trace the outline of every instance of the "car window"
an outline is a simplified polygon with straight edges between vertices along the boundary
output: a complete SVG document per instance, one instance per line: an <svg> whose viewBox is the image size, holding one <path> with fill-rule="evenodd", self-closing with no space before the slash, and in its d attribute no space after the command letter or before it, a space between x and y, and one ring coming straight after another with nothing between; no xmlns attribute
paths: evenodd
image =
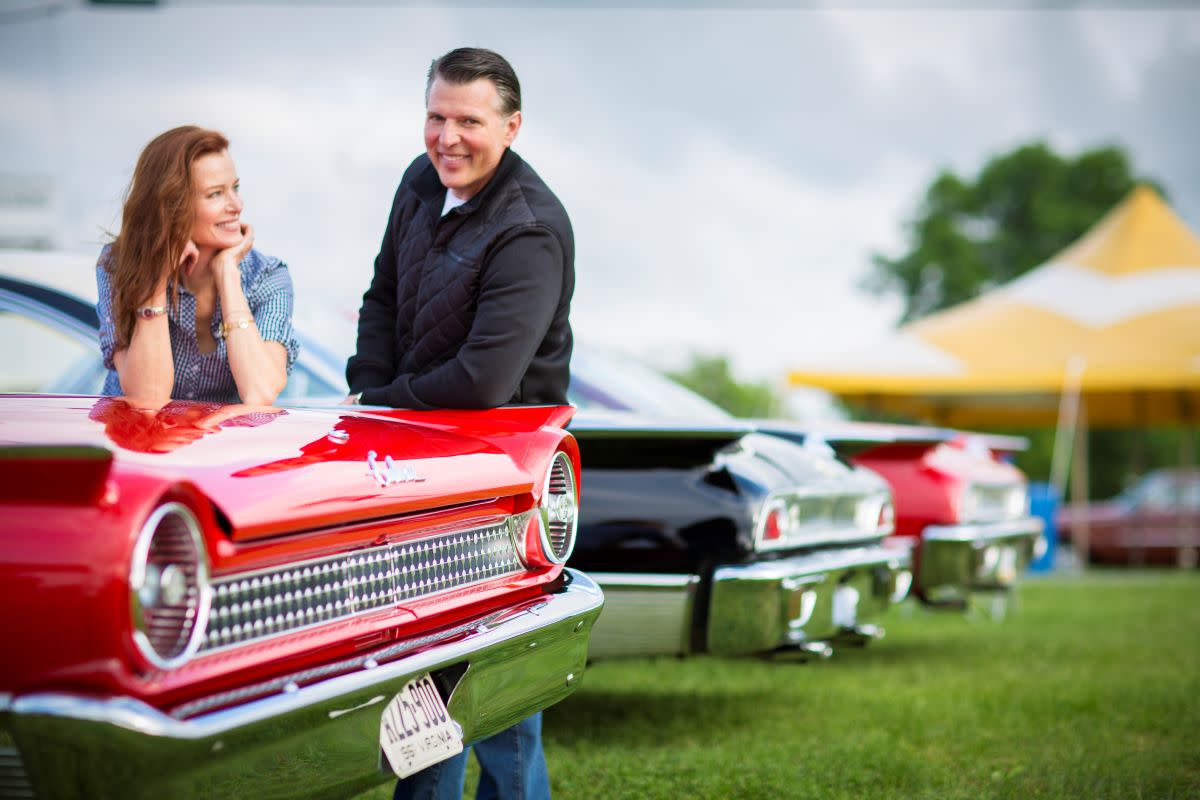
<svg viewBox="0 0 1200 800"><path fill-rule="evenodd" d="M1154 472L1145 477L1142 482L1135 487L1133 494L1133 502L1136 507L1152 511L1165 511L1178 508L1180 500L1180 484L1171 473L1163 472Z"/></svg>
<svg viewBox="0 0 1200 800"><path fill-rule="evenodd" d="M572 357L571 372L568 401L582 409L603 409L634 412L648 416L663 418L687 418L699 421L728 422L732 416L706 399L650 368L628 359L621 359L590 349L576 349Z"/></svg>
<svg viewBox="0 0 1200 800"><path fill-rule="evenodd" d="M8 393L64 391L61 387L68 382L68 377L87 371L88 365L100 362L94 342L87 342L58 328L8 307L0 306L0 340L15 345L0 348L0 392ZM65 391L79 391L76 386Z"/></svg>
<svg viewBox="0 0 1200 800"><path fill-rule="evenodd" d="M347 392L345 388L331 383L323 378L307 367L304 363L297 361L294 366L284 390L279 396L279 400L295 400L303 398L343 397Z"/></svg>

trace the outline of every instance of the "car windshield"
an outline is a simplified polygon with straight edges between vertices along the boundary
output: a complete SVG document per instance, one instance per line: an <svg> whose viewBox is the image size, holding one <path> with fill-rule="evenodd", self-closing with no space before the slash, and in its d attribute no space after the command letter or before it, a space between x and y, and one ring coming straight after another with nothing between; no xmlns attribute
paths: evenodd
<svg viewBox="0 0 1200 800"><path fill-rule="evenodd" d="M654 370L632 360L577 346L572 356L570 385L568 392L569 402L581 409L604 409L634 412L652 417L693 419L699 421L728 422L733 416L711 402Z"/></svg>

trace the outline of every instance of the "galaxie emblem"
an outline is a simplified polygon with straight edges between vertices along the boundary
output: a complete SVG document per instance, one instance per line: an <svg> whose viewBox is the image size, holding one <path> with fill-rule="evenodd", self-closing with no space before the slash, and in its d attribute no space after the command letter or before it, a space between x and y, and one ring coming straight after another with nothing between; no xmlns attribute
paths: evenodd
<svg viewBox="0 0 1200 800"><path fill-rule="evenodd" d="M391 456L385 456L382 467L378 462L376 452L372 450L367 453L368 474L376 479L382 488L392 484L403 483L424 482L425 478L419 475L409 466L396 464Z"/></svg>

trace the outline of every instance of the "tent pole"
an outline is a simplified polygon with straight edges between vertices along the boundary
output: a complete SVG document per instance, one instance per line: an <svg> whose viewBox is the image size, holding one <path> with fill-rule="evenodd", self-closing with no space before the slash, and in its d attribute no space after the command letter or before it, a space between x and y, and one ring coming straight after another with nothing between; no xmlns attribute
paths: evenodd
<svg viewBox="0 0 1200 800"><path fill-rule="evenodd" d="M1079 512L1072 515L1072 544L1080 567L1085 568L1089 562L1090 536L1090 526L1086 510L1089 492L1088 420L1086 402L1081 400L1079 404L1075 437L1074 457L1071 472L1071 498L1074 509Z"/></svg>
<svg viewBox="0 0 1200 800"><path fill-rule="evenodd" d="M1180 567L1194 567L1200 557L1200 543L1197 538L1196 520L1194 510L1188 508L1186 487L1189 481L1184 477L1181 484L1179 508L1179 532L1181 544L1177 552L1177 562ZM1180 440L1180 466L1185 475L1192 470L1195 464L1195 442L1196 428L1190 419L1185 422Z"/></svg>
<svg viewBox="0 0 1200 800"><path fill-rule="evenodd" d="M1062 387L1059 398L1059 411L1055 434L1050 475L1051 488L1056 502L1066 504L1068 499L1066 484L1069 472L1073 475L1079 471L1069 469L1076 454L1080 404L1081 379L1086 361L1083 357L1076 355L1069 358L1065 366ZM1072 507L1070 515L1071 523L1071 543L1078 558L1076 532L1084 514L1083 508ZM1072 503L1078 503L1078 494L1073 491ZM1045 535L1057 535L1056 531Z"/></svg>
<svg viewBox="0 0 1200 800"><path fill-rule="evenodd" d="M1072 356L1066 363L1059 400L1059 409L1054 441L1050 474L1050 482L1058 502L1064 502L1067 498L1066 483L1075 441L1079 408L1081 381L1083 370L1086 363L1085 359L1079 356Z"/></svg>

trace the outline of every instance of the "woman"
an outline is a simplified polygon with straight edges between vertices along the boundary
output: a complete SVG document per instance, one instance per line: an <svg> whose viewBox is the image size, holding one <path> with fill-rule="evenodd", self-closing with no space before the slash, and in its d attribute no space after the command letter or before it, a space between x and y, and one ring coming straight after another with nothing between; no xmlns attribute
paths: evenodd
<svg viewBox="0 0 1200 800"><path fill-rule="evenodd" d="M292 329L293 290L286 264L252 248L254 229L240 218L243 207L237 175L225 137L215 131L186 125L167 131L150 142L140 155L124 202L121 232L102 252L97 267L101 350L110 372L103 391L107 395L124 395L137 404L159 407L171 398L271 406L284 387L298 350Z"/></svg>

